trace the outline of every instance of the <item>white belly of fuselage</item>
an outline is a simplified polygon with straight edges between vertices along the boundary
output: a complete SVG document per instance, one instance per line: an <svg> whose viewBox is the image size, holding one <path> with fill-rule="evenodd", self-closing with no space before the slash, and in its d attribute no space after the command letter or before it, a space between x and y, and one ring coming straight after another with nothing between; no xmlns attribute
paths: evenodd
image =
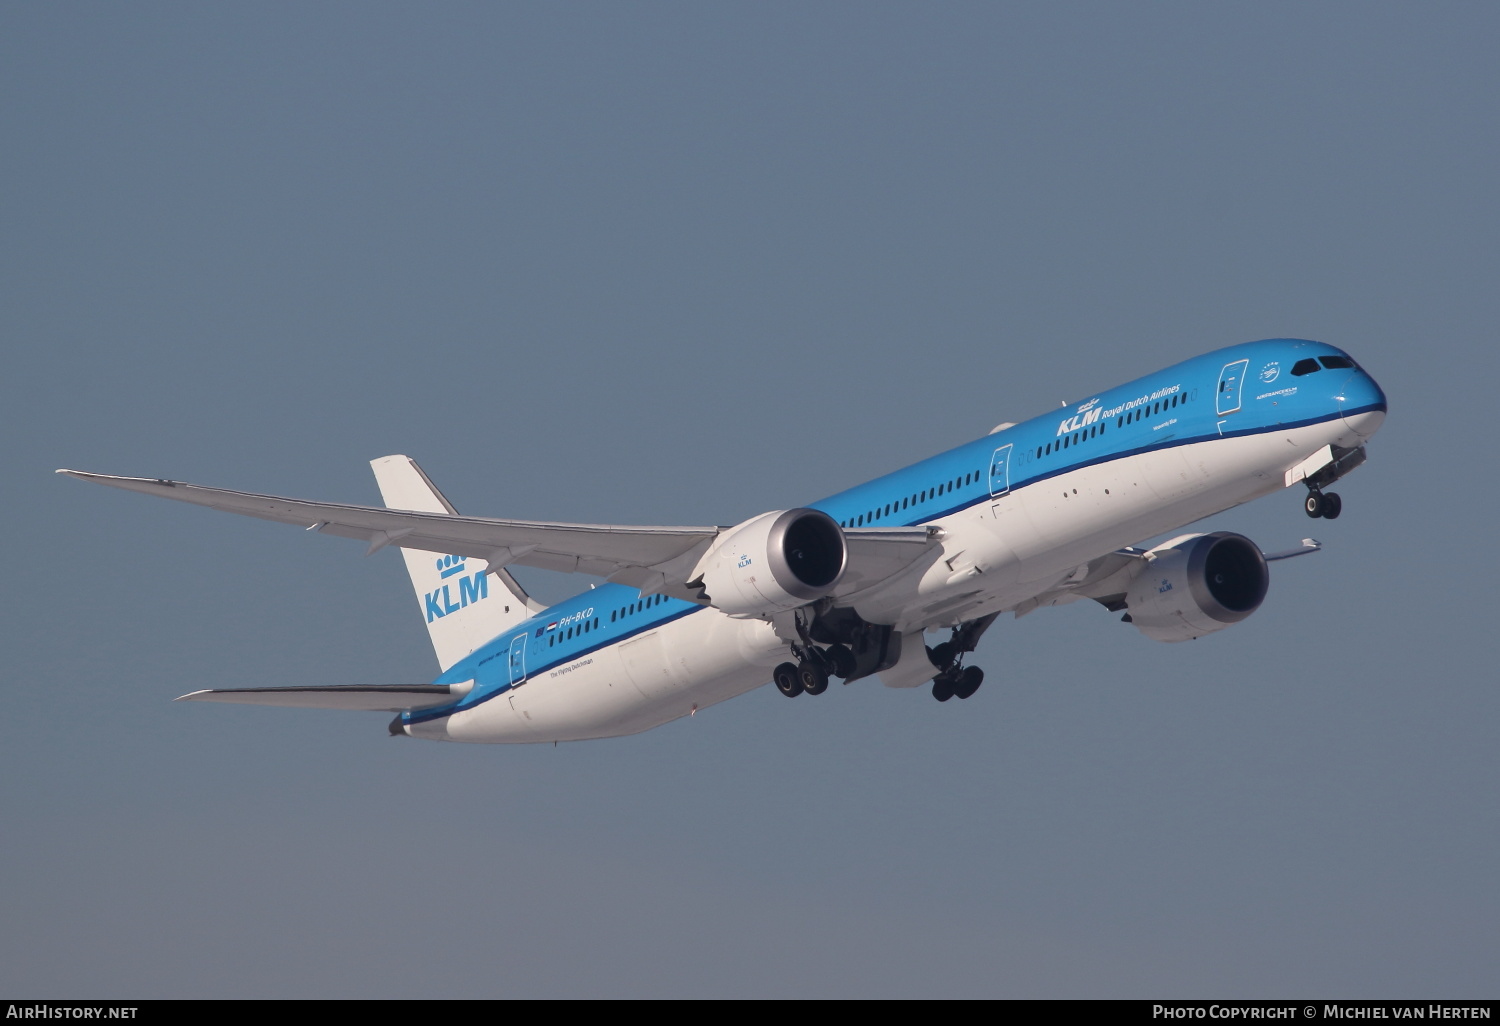
<svg viewBox="0 0 1500 1026"><path fill-rule="evenodd" d="M634 734L688 715L768 682L773 665L786 658L786 646L764 621L732 619L714 608L705 608L619 644L615 644L530 678L523 684L474 707L438 720L412 725L408 731L411 736L450 741L513 743L591 739Z"/></svg>

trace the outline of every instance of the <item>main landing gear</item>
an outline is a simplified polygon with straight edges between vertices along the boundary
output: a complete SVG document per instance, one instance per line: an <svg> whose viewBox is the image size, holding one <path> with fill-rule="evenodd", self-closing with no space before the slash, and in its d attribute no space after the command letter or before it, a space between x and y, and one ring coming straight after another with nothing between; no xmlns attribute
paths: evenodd
<svg viewBox="0 0 1500 1026"><path fill-rule="evenodd" d="M1340 496L1336 493L1325 493L1315 487L1310 487L1304 503L1304 509L1308 516L1314 518L1337 519L1341 512L1342 504Z"/></svg>
<svg viewBox="0 0 1500 1026"><path fill-rule="evenodd" d="M796 697L801 694L819 695L826 691L831 676L849 678L855 671L855 655L846 645L836 644L826 648L808 647L803 658L797 663L785 662L778 665L773 672L773 680L778 690L787 697Z"/></svg>
<svg viewBox="0 0 1500 1026"><path fill-rule="evenodd" d="M976 666L963 667L962 663L964 655L974 650L980 637L996 619L999 614L992 614L971 621L967 621L954 628L951 639L927 650L929 659L939 671L933 679L932 694L938 702L945 702L952 698L967 699L977 691L984 679L984 672Z"/></svg>
<svg viewBox="0 0 1500 1026"><path fill-rule="evenodd" d="M888 627L881 628L877 644L858 629L864 623L844 624L839 632L820 618L809 631L798 621L798 640L789 643L797 662L786 661L776 666L772 674L774 685L783 695L794 698L802 694L818 695L826 692L831 677L842 678L845 683L879 672L897 663L899 649L888 649L885 640L892 632ZM951 639L925 650L934 671L931 694L939 701L945 702L954 697L965 699L972 697L983 683L984 673L979 667L963 665L964 656L974 650L980 637L998 617L997 613L961 623L953 629ZM919 635L910 639L909 643L921 644Z"/></svg>
<svg viewBox="0 0 1500 1026"><path fill-rule="evenodd" d="M932 692L934 698L941 702L945 702L954 697L966 699L972 696L983 682L984 673L977 665L960 668L956 667L941 674L934 678Z"/></svg>

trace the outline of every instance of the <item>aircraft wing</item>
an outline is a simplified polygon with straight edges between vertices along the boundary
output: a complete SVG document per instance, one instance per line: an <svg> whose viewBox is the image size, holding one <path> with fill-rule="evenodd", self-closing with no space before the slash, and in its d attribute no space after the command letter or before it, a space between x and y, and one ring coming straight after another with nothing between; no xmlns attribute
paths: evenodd
<svg viewBox="0 0 1500 1026"><path fill-rule="evenodd" d="M876 585L914 563L927 551L938 546L940 538L938 529L926 526L906 527L869 527L844 529L847 557L845 573L831 594L837 599L849 597Z"/></svg>
<svg viewBox="0 0 1500 1026"><path fill-rule="evenodd" d="M1124 596L1133 573L1147 554L1145 550L1128 547L1113 551L1076 567L1049 589L1023 602L1014 608L1014 615L1018 618L1038 608L1062 605L1085 598L1092 598L1112 610L1124 608Z"/></svg>
<svg viewBox="0 0 1500 1026"><path fill-rule="evenodd" d="M652 593L698 601L697 593L684 582L722 529L715 526L629 526L521 521L321 502L215 488L163 479L125 477L59 469L59 473L95 483L273 521L368 542L368 554L390 545L483 559L494 569L513 564L557 571L593 574ZM846 531L849 558L842 593L869 586L909 565L934 542L931 530L920 528L865 528Z"/></svg>
<svg viewBox="0 0 1500 1026"><path fill-rule="evenodd" d="M1018 618L1040 607L1062 605L1085 598L1093 599L1112 611L1123 609L1126 592L1140 562L1151 555L1145 550L1133 546L1113 551L1075 568L1050 588L1014 607L1014 615ZM1304 538L1297 548L1261 554L1267 562L1289 559L1321 550L1323 544L1311 538Z"/></svg>
<svg viewBox="0 0 1500 1026"><path fill-rule="evenodd" d="M348 504L319 502L216 488L162 479L125 477L61 470L57 472L87 481L263 519L301 526L305 529L368 542L370 554L389 545L485 559L493 569L513 563L550 570L593 574L640 586L633 577L663 585L683 576L718 534L718 527L653 527L536 522L397 510Z"/></svg>

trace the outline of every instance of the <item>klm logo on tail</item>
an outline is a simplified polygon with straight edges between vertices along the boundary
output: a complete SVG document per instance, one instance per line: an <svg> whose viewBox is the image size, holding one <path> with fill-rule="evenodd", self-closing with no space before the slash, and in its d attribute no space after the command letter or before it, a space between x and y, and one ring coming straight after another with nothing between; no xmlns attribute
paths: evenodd
<svg viewBox="0 0 1500 1026"><path fill-rule="evenodd" d="M488 573L482 572L465 576L465 557L446 555L436 561L436 568L442 580L457 578L455 582L445 583L437 589L425 594L424 601L427 622L446 616L488 597ZM450 589L457 587L456 603Z"/></svg>

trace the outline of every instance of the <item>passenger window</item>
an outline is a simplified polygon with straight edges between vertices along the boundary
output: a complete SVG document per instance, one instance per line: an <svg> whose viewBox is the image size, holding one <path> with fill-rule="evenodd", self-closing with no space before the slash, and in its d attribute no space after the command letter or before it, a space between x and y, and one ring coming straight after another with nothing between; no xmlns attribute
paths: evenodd
<svg viewBox="0 0 1500 1026"><path fill-rule="evenodd" d="M1318 359L1325 369L1353 369L1355 365L1352 361L1345 357L1339 356L1323 356Z"/></svg>
<svg viewBox="0 0 1500 1026"><path fill-rule="evenodd" d="M1317 361L1311 358L1307 358L1299 361L1294 365L1291 371L1292 376L1301 376L1316 372L1321 369Z"/></svg>

